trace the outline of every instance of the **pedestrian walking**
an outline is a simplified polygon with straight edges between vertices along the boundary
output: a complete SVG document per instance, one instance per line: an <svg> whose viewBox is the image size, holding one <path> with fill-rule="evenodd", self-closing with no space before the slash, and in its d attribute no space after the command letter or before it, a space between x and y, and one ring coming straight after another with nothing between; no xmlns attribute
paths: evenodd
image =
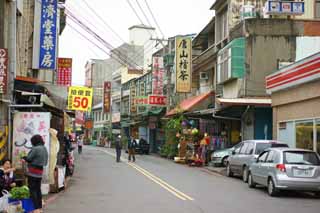
<svg viewBox="0 0 320 213"><path fill-rule="evenodd" d="M122 145L121 139L121 135L118 135L118 136L115 141L116 157L116 162L120 162L121 155Z"/></svg>
<svg viewBox="0 0 320 213"><path fill-rule="evenodd" d="M129 153L128 160L130 163L132 157L132 162L135 162L136 158L135 157L135 150L137 146L137 143L134 137L131 137L131 138L128 143L128 155Z"/></svg>
<svg viewBox="0 0 320 213"><path fill-rule="evenodd" d="M40 135L35 135L31 138L32 148L26 157L23 157L23 160L27 162L27 170L28 182L28 186L30 190L30 196L33 202L35 210L32 212L37 213L43 212L42 211L42 198L41 185L42 177L44 169L48 162L48 152L45 146L44 147L44 142L42 136Z"/></svg>
<svg viewBox="0 0 320 213"><path fill-rule="evenodd" d="M81 136L83 135L79 136L77 143L78 147L78 153L81 154L82 154L83 142L83 136Z"/></svg>

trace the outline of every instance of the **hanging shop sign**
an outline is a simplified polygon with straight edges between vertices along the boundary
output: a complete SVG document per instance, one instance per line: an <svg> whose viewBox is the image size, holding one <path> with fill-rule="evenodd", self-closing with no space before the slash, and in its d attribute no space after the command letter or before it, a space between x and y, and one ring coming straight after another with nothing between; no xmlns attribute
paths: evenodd
<svg viewBox="0 0 320 213"><path fill-rule="evenodd" d="M148 96L137 96L135 99L135 104L138 106L144 106L148 105Z"/></svg>
<svg viewBox="0 0 320 213"><path fill-rule="evenodd" d="M152 106L158 106L165 107L167 104L167 97L162 95L149 95L148 97L149 105Z"/></svg>
<svg viewBox="0 0 320 213"><path fill-rule="evenodd" d="M8 53L7 49L0 48L0 94L6 94L7 88L7 84L8 66Z"/></svg>
<svg viewBox="0 0 320 213"><path fill-rule="evenodd" d="M50 135L49 131L50 125L51 114L47 112L17 112L14 114L13 125L13 140L12 159L14 167L20 169L22 168L22 164L21 159L28 154L32 147L31 140L30 142L31 137L38 134L41 135L45 143L45 147L47 148L48 153L50 153ZM48 177L48 169L45 169L44 177Z"/></svg>
<svg viewBox="0 0 320 213"><path fill-rule="evenodd" d="M34 32L33 63L33 69L41 69L56 70L57 43L57 36L58 30L57 26L58 4L58 0L43 0L39 1L35 1L34 17Z"/></svg>
<svg viewBox="0 0 320 213"><path fill-rule="evenodd" d="M305 10L305 5L303 1L298 1L300 2L294 1L278 1L272 0L274 1L268 1L266 4L266 13L272 15L303 15Z"/></svg>
<svg viewBox="0 0 320 213"><path fill-rule="evenodd" d="M176 92L179 93L187 93L191 92L191 77L192 77L191 73L192 61L191 62L192 54L192 45L191 38L187 37L177 37L176 40L176 70Z"/></svg>
<svg viewBox="0 0 320 213"><path fill-rule="evenodd" d="M69 87L68 98L68 109L70 110L87 111L91 111L92 107L92 103L93 89L91 88L86 87L82 87L72 86L73 87Z"/></svg>
<svg viewBox="0 0 320 213"><path fill-rule="evenodd" d="M58 62L57 77L57 83L58 85L67 86L71 86L72 78L72 59L70 58L58 58Z"/></svg>
<svg viewBox="0 0 320 213"><path fill-rule="evenodd" d="M111 83L109 80L108 82L104 82L104 87L103 104L104 112L106 113L110 113L111 109Z"/></svg>
<svg viewBox="0 0 320 213"><path fill-rule="evenodd" d="M135 113L137 112L137 107L135 97L136 99L136 85L133 83L130 87L130 112Z"/></svg>
<svg viewBox="0 0 320 213"><path fill-rule="evenodd" d="M163 94L163 84L164 72L164 68L163 57L153 57L152 72L152 94L161 95Z"/></svg>

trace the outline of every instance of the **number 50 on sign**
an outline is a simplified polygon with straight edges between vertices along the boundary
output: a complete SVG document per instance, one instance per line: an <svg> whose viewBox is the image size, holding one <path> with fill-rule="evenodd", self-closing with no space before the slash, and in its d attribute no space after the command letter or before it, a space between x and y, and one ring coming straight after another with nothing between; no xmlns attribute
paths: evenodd
<svg viewBox="0 0 320 213"><path fill-rule="evenodd" d="M68 98L68 108L69 110L86 111L91 111L92 105L93 90L92 88L84 87L76 87L72 86L74 87L69 87Z"/></svg>

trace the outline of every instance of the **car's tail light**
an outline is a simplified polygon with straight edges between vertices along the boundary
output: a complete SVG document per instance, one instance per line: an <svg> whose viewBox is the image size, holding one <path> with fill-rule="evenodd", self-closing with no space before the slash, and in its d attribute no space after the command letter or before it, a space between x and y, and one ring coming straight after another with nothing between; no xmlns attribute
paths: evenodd
<svg viewBox="0 0 320 213"><path fill-rule="evenodd" d="M277 163L276 168L282 172L286 172L286 169L285 164L278 164Z"/></svg>

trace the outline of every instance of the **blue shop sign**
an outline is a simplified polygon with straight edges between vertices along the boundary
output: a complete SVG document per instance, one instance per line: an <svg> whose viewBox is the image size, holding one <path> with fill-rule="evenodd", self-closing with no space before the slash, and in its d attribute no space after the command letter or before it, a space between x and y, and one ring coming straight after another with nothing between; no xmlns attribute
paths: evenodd
<svg viewBox="0 0 320 213"><path fill-rule="evenodd" d="M39 68L42 69L49 69L54 70L56 67L56 58L57 24L57 14L58 0L42 0L41 9L41 14L40 37L40 53Z"/></svg>
<svg viewBox="0 0 320 213"><path fill-rule="evenodd" d="M305 11L305 4L303 1L299 2L291 1L276 1L272 0L274 1L269 1L268 0L266 10L267 8L267 14L276 15L303 15Z"/></svg>

